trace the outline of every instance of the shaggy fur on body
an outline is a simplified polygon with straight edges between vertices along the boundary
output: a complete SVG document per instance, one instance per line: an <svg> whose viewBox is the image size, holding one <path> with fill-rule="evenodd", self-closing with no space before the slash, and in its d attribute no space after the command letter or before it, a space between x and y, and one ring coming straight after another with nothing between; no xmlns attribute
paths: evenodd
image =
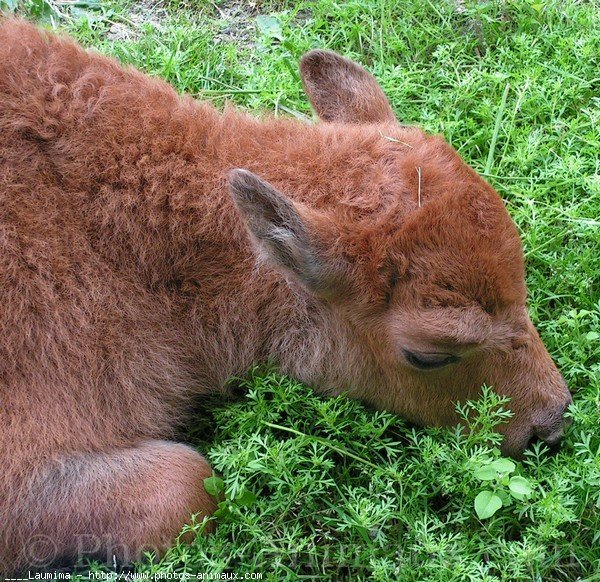
<svg viewBox="0 0 600 582"><path fill-rule="evenodd" d="M0 21L0 471L0 573L86 556L135 558L144 547L160 551L169 545L192 513L210 515L215 505L202 486L211 469L198 452L172 441L193 397L222 389L230 376L242 374L255 362L276 361L283 372L328 393L345 392L423 424L455 424L454 401L475 396L484 381L511 397L515 417L505 429L505 452L518 456L534 433L552 443L560 438L569 393L527 316L522 252L518 234L499 196L442 139L399 124L373 77L357 65L333 53L313 50L301 62L303 85L322 123L311 125L266 117L259 119L229 108L224 113L177 93L165 83L18 20Z"/></svg>

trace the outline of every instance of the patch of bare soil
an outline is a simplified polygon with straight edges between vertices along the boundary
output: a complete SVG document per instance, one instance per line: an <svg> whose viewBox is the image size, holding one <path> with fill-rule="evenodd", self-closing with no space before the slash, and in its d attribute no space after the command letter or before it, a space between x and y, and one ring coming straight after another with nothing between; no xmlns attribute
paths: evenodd
<svg viewBox="0 0 600 582"><path fill-rule="evenodd" d="M160 30L163 28L162 23L168 17L168 13L162 1L160 0L142 0L138 3L136 3L132 10L122 22L116 22L112 24L108 32L107 37L112 41L134 40L139 37L141 27L146 24L150 24Z"/></svg>
<svg viewBox="0 0 600 582"><path fill-rule="evenodd" d="M215 9L222 24L222 26L215 36L215 43L233 43L245 48L250 47L254 45L255 32L255 19L261 12L262 2L250 1L229 0L222 2L211 2Z"/></svg>

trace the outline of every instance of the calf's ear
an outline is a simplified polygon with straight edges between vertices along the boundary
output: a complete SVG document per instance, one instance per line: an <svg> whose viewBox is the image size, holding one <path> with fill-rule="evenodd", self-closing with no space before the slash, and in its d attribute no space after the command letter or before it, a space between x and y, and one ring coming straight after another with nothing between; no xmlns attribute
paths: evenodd
<svg viewBox="0 0 600 582"><path fill-rule="evenodd" d="M331 298L339 292L341 284L340 268L329 264L319 249L310 225L293 202L269 184L248 170L234 169L229 172L228 176L231 193L235 204L242 217L258 251L269 263L292 277L315 295L326 298Z"/></svg>
<svg viewBox="0 0 600 582"><path fill-rule="evenodd" d="M314 50L305 54L300 61L300 70L305 91L314 109L321 120L329 122L362 123L374 123L394 121L395 116L386 97L374 77L358 64L331 51L321 50Z"/></svg>

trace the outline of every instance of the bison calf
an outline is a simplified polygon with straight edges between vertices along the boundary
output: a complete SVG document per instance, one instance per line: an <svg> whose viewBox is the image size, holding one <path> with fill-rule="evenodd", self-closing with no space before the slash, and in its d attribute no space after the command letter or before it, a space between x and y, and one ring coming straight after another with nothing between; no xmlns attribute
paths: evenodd
<svg viewBox="0 0 600 582"><path fill-rule="evenodd" d="M143 548L164 549L193 514L210 515L215 505L202 486L211 469L199 453L172 441L195 396L222 390L228 377L243 373L255 362L276 361L282 371L326 393L345 392L421 424L454 425L454 402L475 397L484 382L510 397L514 418L505 427L504 452L518 457L534 435L552 444L560 439L569 392L527 315L522 248L517 231L497 193L441 139L399 124L375 79L358 65L331 52L316 50L304 56L300 65L305 91L322 123L311 125L288 119L256 118L228 108L224 113L176 93L169 85L16 19L0 23L0 569L5 572L93 555L131 559Z"/></svg>

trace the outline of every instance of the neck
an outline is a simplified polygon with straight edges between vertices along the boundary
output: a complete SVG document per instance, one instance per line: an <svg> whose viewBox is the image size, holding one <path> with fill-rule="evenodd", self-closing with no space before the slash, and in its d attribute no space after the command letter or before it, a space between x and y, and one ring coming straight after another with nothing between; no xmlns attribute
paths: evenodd
<svg viewBox="0 0 600 582"><path fill-rule="evenodd" d="M351 149L353 130L338 131L333 127L308 125L288 120L258 120L230 110L221 115L211 107L185 99L171 99L167 107L165 97L159 93L160 106L144 101L141 112L133 102L129 116L141 120L139 126L123 128L115 124L100 128L86 146L90 168L86 189L96 198L87 219L93 220L101 241L111 241L99 250L111 263L153 290L164 290L174 307L174 317L192 360L212 363L199 373L199 382L210 387L221 384L231 375L243 373L255 362L276 361L284 372L313 385L320 378L330 385L336 386L335 353L350 352L350 333L328 307L266 265L258 271L248 236L230 198L224 173L234 167L245 167L262 175L299 202L319 209L334 205L339 192L330 183L340 179L340 168L344 168L346 182L352 178ZM151 118L143 118L148 110L154 111Z"/></svg>
<svg viewBox="0 0 600 582"><path fill-rule="evenodd" d="M202 118L194 132L199 147L188 169L190 189L181 193L183 210L172 215L179 238L172 246L179 253L178 276L184 281L193 283L193 318L187 306L181 314L192 322L189 334L203 350L203 360L216 363L210 374L209 385L222 385L228 377L243 373L256 362L275 362L283 372L307 383L328 388L348 388L336 366L344 359L344 369L353 368L352 359L359 363L364 355L357 354L352 331L337 314L324 303L267 265L257 267L254 253L245 228L231 200L225 178L226 170L237 167L248 168L270 181L296 201L320 210L336 205L340 189L330 188L332 180L347 183L359 178L346 174L355 166L342 163L342 158L350 158L350 148L342 147L338 158L332 155L333 144L344 140L357 144L350 132L326 126L312 126L288 120L259 120L228 110L223 116L215 115L210 126ZM364 181L366 171L356 172Z"/></svg>

